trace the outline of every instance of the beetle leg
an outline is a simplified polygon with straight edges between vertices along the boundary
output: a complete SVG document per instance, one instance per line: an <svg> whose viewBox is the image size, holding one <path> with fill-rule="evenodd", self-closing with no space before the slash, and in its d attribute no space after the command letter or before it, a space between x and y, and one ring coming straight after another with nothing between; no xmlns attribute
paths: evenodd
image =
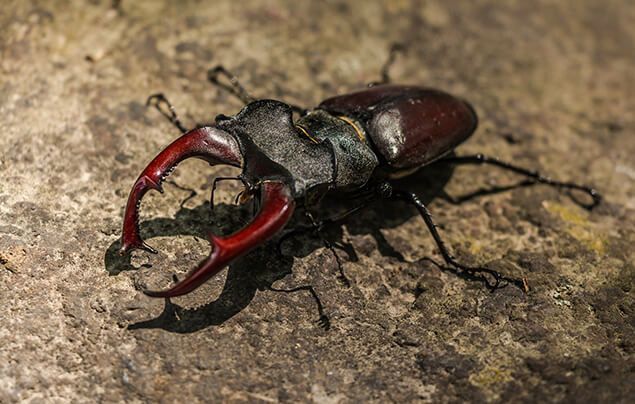
<svg viewBox="0 0 635 404"><path fill-rule="evenodd" d="M210 201L210 210L212 210L213 212L214 206L214 197L218 182L232 180L242 181L243 180L239 177L216 177L213 181L211 190Z"/></svg>
<svg viewBox="0 0 635 404"><path fill-rule="evenodd" d="M319 315L319 319L317 321L318 325L325 330L330 330L330 321L329 317L325 314L323 305L317 293L314 288L310 285L306 285L288 289L283 289L275 288L271 286L267 286L266 289L274 292L291 293L302 291L307 291L311 294L313 298L316 303Z"/></svg>
<svg viewBox="0 0 635 404"><path fill-rule="evenodd" d="M396 56L400 53L405 53L406 47L402 44L397 43L393 43L390 48L388 57L386 61L380 70L381 80L369 83L367 87L372 87L378 85L389 84L391 81L389 71L391 67L394 63L396 59Z"/></svg>
<svg viewBox="0 0 635 404"><path fill-rule="evenodd" d="M587 193L592 199L592 204L587 204L579 203L588 210L595 208L601 202L602 196L593 188L570 182L565 182L557 181L542 175L536 171L520 167L513 164L502 161L494 157L489 157L482 154L465 156L455 156L442 159L441 161L456 164L488 164L514 172L525 176L536 182L549 185L558 188L570 190L577 190ZM527 185L522 182L521 185Z"/></svg>
<svg viewBox="0 0 635 404"><path fill-rule="evenodd" d="M189 188L188 188L177 183L173 180L168 179L163 182L168 183L179 189L183 191L188 191L190 192L189 196L184 199L180 202L180 208L183 208L188 201L197 196L197 194L196 190Z"/></svg>
<svg viewBox="0 0 635 404"><path fill-rule="evenodd" d="M310 212L306 211L306 216L310 221L318 236L321 240L326 248L332 253L336 261L338 268L340 274L338 278L343 282L346 287L350 287L351 285L350 281L346 275L344 271L342 263L335 249L329 240L322 234L323 223L318 223Z"/></svg>
<svg viewBox="0 0 635 404"><path fill-rule="evenodd" d="M416 194L397 190L393 190L389 196L391 199L400 200L411 204L416 207L433 237L446 263L452 267L462 272L468 276L482 281L492 290L502 287L501 281L505 281L514 284L523 290L527 291L526 282L522 279L509 278L491 269L484 267L475 267L467 266L456 261L449 251L439 234L436 226L427 208ZM492 282L485 274L494 279Z"/></svg>
<svg viewBox="0 0 635 404"><path fill-rule="evenodd" d="M536 180L527 179L513 184L501 186L496 186L488 188L483 188L457 197L449 194L445 191L441 191L440 197L450 203L456 205L458 205L475 198L487 195L491 195L500 193L523 187L534 185L536 184Z"/></svg>
<svg viewBox="0 0 635 404"><path fill-rule="evenodd" d="M257 216L245 227L232 235L225 237L219 237L213 234L209 234L212 250L209 257L200 264L198 268L193 271L175 285L166 290L158 291L144 290L145 295L156 297L174 297L189 293L230 264L233 260L257 247L274 236L284 227L294 213L295 203L289 187L285 183L274 181L268 181L261 184L261 207Z"/></svg>
<svg viewBox="0 0 635 404"><path fill-rule="evenodd" d="M317 222L310 225L300 226L292 229L280 238L278 246L280 255L282 255L281 251L281 247L284 242L293 236L311 231L315 231L318 229L328 225L336 224L343 221L350 216L366 207L366 206L375 199L367 201L366 202L337 215Z"/></svg>
<svg viewBox="0 0 635 404"><path fill-rule="evenodd" d="M343 282L346 287L352 286L344 271L342 262L333 244L326 238L322 232L323 226L334 224L341 222L351 215L366 207L371 202L376 199L368 199L368 200L361 204L344 212L329 218L322 220L317 220L308 212L305 214L311 223L310 225L300 226L297 227L284 234L278 241L277 248L278 255L283 256L282 250L282 246L284 242L293 237L300 234L312 231L316 233L324 245L334 256L338 266L338 270L340 274L338 278Z"/></svg>
<svg viewBox="0 0 635 404"><path fill-rule="evenodd" d="M182 124L173 106L167 99L163 93L157 93L148 97L146 102L146 106L152 105L165 117L176 127L184 134L188 131ZM162 103L166 105L169 111L167 112L161 108Z"/></svg>

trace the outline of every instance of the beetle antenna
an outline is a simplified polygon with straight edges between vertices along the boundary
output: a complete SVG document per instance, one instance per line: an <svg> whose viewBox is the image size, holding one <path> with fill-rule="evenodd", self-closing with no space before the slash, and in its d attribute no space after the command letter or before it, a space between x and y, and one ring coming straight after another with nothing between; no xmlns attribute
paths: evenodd
<svg viewBox="0 0 635 404"><path fill-rule="evenodd" d="M165 117L176 127L179 129L182 134L186 134L187 130L183 125L179 119L174 107L168 100L163 93L157 93L148 97L146 102L146 106L152 105ZM166 105L169 111L165 111L160 105Z"/></svg>
<svg viewBox="0 0 635 404"><path fill-rule="evenodd" d="M218 65L208 70L207 75L208 80L213 84L222 89L229 92L238 98L244 103L247 104L255 101L255 98L251 96L241 84L236 76L230 72L222 65ZM219 75L223 75L229 81L229 85L218 80Z"/></svg>

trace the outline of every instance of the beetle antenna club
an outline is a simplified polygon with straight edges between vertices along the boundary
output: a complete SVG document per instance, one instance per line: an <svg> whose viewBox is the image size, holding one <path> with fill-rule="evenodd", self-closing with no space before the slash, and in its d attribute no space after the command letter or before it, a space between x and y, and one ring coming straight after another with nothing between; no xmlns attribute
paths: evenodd
<svg viewBox="0 0 635 404"><path fill-rule="evenodd" d="M255 101L255 100L240 83L237 77L222 65L218 65L213 68L208 70L207 75L209 82L223 90L226 91L235 96L245 104ZM286 104L295 112L302 116L309 114L309 109L291 104ZM223 76L229 81L229 85L220 81L218 77L221 75Z"/></svg>
<svg viewBox="0 0 635 404"><path fill-rule="evenodd" d="M183 125L178 117L175 109L171 103L168 100L163 93L157 93L148 97L146 102L146 106L152 105L165 117L176 127L177 127L182 134L186 133L187 129ZM166 111L160 106L164 105L169 109Z"/></svg>
<svg viewBox="0 0 635 404"><path fill-rule="evenodd" d="M523 175L532 182L546 184L563 190L587 192L593 202L586 205L590 209L600 204L601 196L592 188L574 183L554 180L537 172L482 155L444 158L476 131L478 120L474 108L467 102L443 91L419 86L390 84L389 68L403 48L394 45L381 72L382 82L363 90L326 99L310 110L269 99L256 99L247 92L235 76L220 65L209 71L209 81L239 97L246 105L235 116L218 115L214 123L187 131L177 117L173 107L161 93L148 98L183 134L157 155L141 173L131 190L125 210L120 253L124 254L134 249L155 251L141 239L139 229L139 207L144 194L153 189L162 192L162 183L182 160L193 157L205 160L211 165L229 165L243 170L236 178L245 185L246 192L239 199L243 201L252 198L257 212L251 222L234 234L222 237L210 233L211 253L195 270L166 290L144 292L152 297L172 297L189 293L235 260L280 234L298 206L309 212L318 212L320 200L328 194L362 202L360 206L346 213L351 215L376 198L406 202L417 209L447 265L466 277L483 281L493 290L509 282L527 291L527 281L508 277L488 268L467 266L457 261L443 242L428 210L419 197L411 191L393 188L392 180L412 174L438 160L456 164L488 164ZM309 215L312 230L320 230L325 223L340 221L344 216L323 221ZM218 182L230 178L217 178L212 185L212 195ZM307 290L317 297L314 290L302 286L296 290ZM322 305L318 303L321 319L324 314ZM230 84L218 81L221 74ZM333 251L333 246L325 241L325 247ZM300 112L300 117L294 120L294 112Z"/></svg>
<svg viewBox="0 0 635 404"><path fill-rule="evenodd" d="M213 68L209 69L207 73L208 80L215 85L229 92L239 98L243 103L247 104L255 100L240 83L237 77L226 69L223 65L218 65ZM229 85L220 81L218 77L222 75L229 81Z"/></svg>

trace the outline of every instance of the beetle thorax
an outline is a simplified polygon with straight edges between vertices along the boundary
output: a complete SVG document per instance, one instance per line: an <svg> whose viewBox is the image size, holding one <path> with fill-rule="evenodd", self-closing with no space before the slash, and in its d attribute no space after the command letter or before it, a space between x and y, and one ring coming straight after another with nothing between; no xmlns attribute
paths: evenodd
<svg viewBox="0 0 635 404"><path fill-rule="evenodd" d="M366 134L357 123L345 117L336 117L322 110L316 110L301 118L297 123L297 127L313 142L317 144L328 144L333 154L334 176L333 184L335 189L344 191L357 189L363 187L368 181L379 162L376 155L367 144Z"/></svg>

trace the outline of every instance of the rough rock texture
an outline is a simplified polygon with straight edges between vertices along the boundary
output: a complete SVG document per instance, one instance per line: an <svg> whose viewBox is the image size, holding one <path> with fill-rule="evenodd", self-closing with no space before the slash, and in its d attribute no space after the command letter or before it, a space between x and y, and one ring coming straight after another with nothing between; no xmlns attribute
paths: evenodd
<svg viewBox="0 0 635 404"><path fill-rule="evenodd" d="M0 402L177 401L186 397L201 401L313 401L322 403L363 401L628 401L635 396L635 299L633 295L635 226L635 8L627 1L452 2L434 1L339 2L255 1L174 2L124 1L119 12L107 1L4 1L0 10L0 382ZM457 153L484 152L544 171L552 176L595 185L605 196L605 204L589 213L566 194L543 186L519 187L450 204L442 195L465 196L484 188L517 183L517 176L487 167L434 168L415 175L410 185L423 195L455 254L467 263L486 263L510 276L525 277L531 289L528 294L512 286L490 293L481 283L467 281L435 267L426 258L441 259L414 208L378 203L343 226L325 230L327 238L344 246L338 251L352 287L338 280L335 258L315 237L305 234L283 244L284 259L277 257L271 244L244 258L193 294L166 303L140 294L141 287L166 287L174 272L182 276L209 252L205 231L228 232L247 220L251 209L231 206L240 184L222 183L213 215L208 209L211 179L236 172L190 160L179 167L164 195L152 193L144 200L142 232L160 254L119 258L116 252L126 196L139 171L178 133L156 110L144 108L145 97L160 90L170 98L188 126L212 120L217 113L236 114L242 103L206 82L206 69L223 62L256 97L269 97L309 106L377 79L391 42L407 43L410 53L398 59L391 72L396 81L436 86L471 100L480 116L480 129ZM328 332L318 326L316 305L308 293L274 293L265 287L289 288L308 283L316 289L332 322Z"/></svg>

